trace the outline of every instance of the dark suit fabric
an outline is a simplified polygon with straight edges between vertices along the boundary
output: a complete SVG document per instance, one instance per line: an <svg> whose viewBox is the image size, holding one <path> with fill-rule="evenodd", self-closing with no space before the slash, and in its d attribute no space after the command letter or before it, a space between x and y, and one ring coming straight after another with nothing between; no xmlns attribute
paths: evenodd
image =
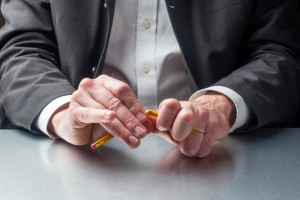
<svg viewBox="0 0 300 200"><path fill-rule="evenodd" d="M276 123L284 123L295 116L299 107L300 20L297 0L275 0L269 1L249 0L166 0L168 10L175 34L177 38L188 68L195 80L199 89L213 85L229 87L241 95L254 113L252 127L259 127ZM113 16L114 6L114 0L29 0L25 1L17 0L4 0L2 6L7 23L0 33L0 60L1 64L0 75L0 104L7 117L14 125L28 129L32 129L32 123L43 107L52 100L60 96L72 93L83 78L101 74Z"/></svg>

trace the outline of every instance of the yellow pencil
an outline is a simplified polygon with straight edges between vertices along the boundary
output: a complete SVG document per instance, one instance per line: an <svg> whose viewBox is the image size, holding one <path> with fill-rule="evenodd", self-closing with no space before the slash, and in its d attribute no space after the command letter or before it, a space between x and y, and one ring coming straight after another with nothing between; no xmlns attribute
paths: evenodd
<svg viewBox="0 0 300 200"><path fill-rule="evenodd" d="M98 148L99 147L107 142L113 138L114 136L110 134L105 135L103 138L102 138L91 144L91 148L94 149ZM158 111L150 109L149 109L145 111L146 116L151 116L158 117ZM204 134L205 134L207 133L202 130L198 128L194 127L192 129L193 132L200 132Z"/></svg>
<svg viewBox="0 0 300 200"><path fill-rule="evenodd" d="M91 144L91 148L94 149L98 148L99 147L113 138L114 136L110 134L105 135L103 138L102 138Z"/></svg>

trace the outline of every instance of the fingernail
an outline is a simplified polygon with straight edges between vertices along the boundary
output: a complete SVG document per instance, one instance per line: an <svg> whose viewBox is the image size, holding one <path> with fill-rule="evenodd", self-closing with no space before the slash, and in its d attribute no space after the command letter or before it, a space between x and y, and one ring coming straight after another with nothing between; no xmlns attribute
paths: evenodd
<svg viewBox="0 0 300 200"><path fill-rule="evenodd" d="M132 146L135 146L137 142L138 144L139 140L135 137L131 135L130 137L129 135L129 141Z"/></svg>
<svg viewBox="0 0 300 200"><path fill-rule="evenodd" d="M169 130L163 127L157 126L157 128L158 130L164 132Z"/></svg>
<svg viewBox="0 0 300 200"><path fill-rule="evenodd" d="M140 126L136 126L135 129L135 136L139 137L140 138L143 134L144 136L144 134L146 130Z"/></svg>
<svg viewBox="0 0 300 200"><path fill-rule="evenodd" d="M139 121L143 121L146 117L145 113L140 112L138 113L137 113L136 117Z"/></svg>

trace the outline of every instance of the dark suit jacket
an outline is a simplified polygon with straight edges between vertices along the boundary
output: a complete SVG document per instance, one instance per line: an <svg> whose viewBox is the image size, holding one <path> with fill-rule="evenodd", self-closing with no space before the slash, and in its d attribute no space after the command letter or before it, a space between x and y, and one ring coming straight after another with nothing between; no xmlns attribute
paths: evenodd
<svg viewBox="0 0 300 200"><path fill-rule="evenodd" d="M274 0L270 1L256 0L165 0L174 30L191 75L195 78L198 88L214 85L229 87L241 95L252 110L255 121L252 125L257 127L274 123L285 122L296 115L299 104L300 20L297 0ZM33 121L45 105L59 96L72 93L84 77L92 77L101 73L101 69L105 58L106 47L109 41L110 29L114 13L114 0L8 0L3 2L2 7L7 23L0 32L0 66L0 104L2 110L14 125L28 129L32 129Z"/></svg>

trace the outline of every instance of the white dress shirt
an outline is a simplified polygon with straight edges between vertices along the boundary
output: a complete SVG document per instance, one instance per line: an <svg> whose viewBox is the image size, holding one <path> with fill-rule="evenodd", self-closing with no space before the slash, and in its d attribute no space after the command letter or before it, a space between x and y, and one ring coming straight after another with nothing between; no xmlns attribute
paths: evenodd
<svg viewBox="0 0 300 200"><path fill-rule="evenodd" d="M129 84L144 107L149 108L156 109L161 101L168 98L175 98L179 100L187 100L195 98L209 90L220 92L229 97L234 103L237 109L237 117L235 122L230 131L231 132L247 123L249 119L249 109L240 95L228 88L222 87L212 87L199 91L195 90L196 86L193 78L188 75L179 46L176 40L169 18L164 0L118 0L116 3L114 19L104 67L103 73L125 82ZM53 138L55 137L47 130L47 125L50 118L54 111L64 104L70 101L70 96L63 96L49 103L40 114L37 120L37 127L43 132Z"/></svg>

